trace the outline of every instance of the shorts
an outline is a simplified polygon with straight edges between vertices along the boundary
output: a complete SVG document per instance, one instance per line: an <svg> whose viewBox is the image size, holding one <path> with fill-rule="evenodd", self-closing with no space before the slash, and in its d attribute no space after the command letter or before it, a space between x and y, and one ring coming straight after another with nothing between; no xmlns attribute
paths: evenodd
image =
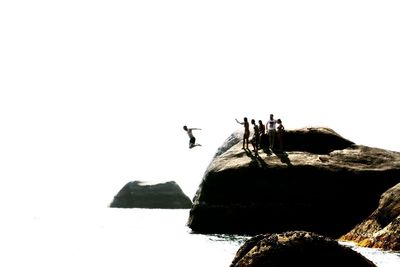
<svg viewBox="0 0 400 267"><path fill-rule="evenodd" d="M191 139L190 137L189 145L191 146L195 144L196 139L197 138L193 137Z"/></svg>
<svg viewBox="0 0 400 267"><path fill-rule="evenodd" d="M259 136L254 136L251 141L254 146L258 147L259 143Z"/></svg>

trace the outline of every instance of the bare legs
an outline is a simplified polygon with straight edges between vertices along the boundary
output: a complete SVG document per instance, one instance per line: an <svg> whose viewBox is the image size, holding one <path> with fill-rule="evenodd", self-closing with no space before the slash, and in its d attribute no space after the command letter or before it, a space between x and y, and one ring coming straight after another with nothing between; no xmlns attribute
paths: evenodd
<svg viewBox="0 0 400 267"><path fill-rule="evenodd" d="M243 139L243 149L245 149L245 143L246 145L246 149L248 149L249 141L249 135L248 134L244 134Z"/></svg>

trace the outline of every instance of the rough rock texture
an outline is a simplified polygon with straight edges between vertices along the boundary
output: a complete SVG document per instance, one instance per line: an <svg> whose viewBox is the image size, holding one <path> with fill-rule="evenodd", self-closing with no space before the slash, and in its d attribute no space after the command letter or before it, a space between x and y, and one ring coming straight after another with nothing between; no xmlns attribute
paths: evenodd
<svg viewBox="0 0 400 267"><path fill-rule="evenodd" d="M270 232L281 232L291 230L304 230L318 233L337 238L346 233L370 214L375 209L381 194L389 188L400 182L400 153L355 144L343 138L329 128L305 128L286 132L284 138L284 152L279 153L261 152L259 158L249 151L242 149L241 136L235 133L220 148L206 171L194 199L188 222L188 226L195 232L252 234Z"/></svg>
<svg viewBox="0 0 400 267"><path fill-rule="evenodd" d="M358 225L352 230L341 238L343 240L354 241L362 246L380 248L392 250L400 250L400 183L385 192L381 197L378 208L366 219Z"/></svg>
<svg viewBox="0 0 400 267"><path fill-rule="evenodd" d="M284 147L285 151L299 151L308 152L316 154L327 154L335 150L344 149L355 143L343 138L334 131L332 129L319 127L317 128L311 127L306 128L298 129L285 132L284 141Z"/></svg>
<svg viewBox="0 0 400 267"><path fill-rule="evenodd" d="M321 266L328 267L351 266L354 267L370 267L377 266L360 254L349 248L339 245L336 241L313 233L297 231L292 232L287 232L279 234L268 234L256 236L246 242L238 251L230 267L290 267L294 266L321 267Z"/></svg>
<svg viewBox="0 0 400 267"><path fill-rule="evenodd" d="M110 207L121 208L149 208L172 209L187 209L191 208L192 202L183 192L179 186L173 181L158 184L146 185L139 181L133 181L135 182L130 182L124 186L114 198L113 202L110 205Z"/></svg>

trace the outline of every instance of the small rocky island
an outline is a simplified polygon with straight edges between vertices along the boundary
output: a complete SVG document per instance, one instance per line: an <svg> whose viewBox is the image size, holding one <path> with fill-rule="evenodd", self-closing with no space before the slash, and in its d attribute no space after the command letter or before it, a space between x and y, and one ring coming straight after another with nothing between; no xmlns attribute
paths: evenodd
<svg viewBox="0 0 400 267"><path fill-rule="evenodd" d="M242 149L242 134L238 132L232 134L218 150L206 171L193 201L187 225L195 232L206 233L232 233L241 234L278 233L288 231L301 230L318 233L333 238L338 238L347 233L371 214L378 205L381 194L400 182L400 153L356 144L342 137L330 128L310 127L286 131L284 138L284 151L278 152L263 151L257 157L249 150Z"/></svg>
<svg viewBox="0 0 400 267"><path fill-rule="evenodd" d="M126 184L117 194L110 205L113 208L138 208L161 209L190 209L192 204L191 200L184 193L176 182L172 181L156 184L146 184L140 181L134 181Z"/></svg>

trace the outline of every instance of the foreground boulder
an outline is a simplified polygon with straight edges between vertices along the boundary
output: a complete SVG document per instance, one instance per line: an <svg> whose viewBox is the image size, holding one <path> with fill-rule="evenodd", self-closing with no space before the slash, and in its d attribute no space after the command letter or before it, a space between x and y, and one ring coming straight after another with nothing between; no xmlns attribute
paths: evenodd
<svg viewBox="0 0 400 267"><path fill-rule="evenodd" d="M188 225L194 232L211 233L225 233L252 234L293 230L305 230L337 238L350 231L353 227L364 219L375 209L381 194L389 188L400 182L400 153L355 144L343 138L332 130L327 128L305 128L286 132L284 138L284 152L263 152L257 157L248 150L242 150L241 134L233 133L224 144L220 147L205 173L195 197L188 221Z"/></svg>
<svg viewBox="0 0 400 267"><path fill-rule="evenodd" d="M344 240L357 242L360 246L371 247L393 250L400 250L400 183L386 191L381 197L378 208L366 219L358 225L352 230L340 239Z"/></svg>
<svg viewBox="0 0 400 267"><path fill-rule="evenodd" d="M117 208L148 208L171 209L189 209L192 204L191 200L186 196L178 185L173 181L151 185L147 185L139 181L133 181L135 182L130 182L124 186L114 198L113 202L110 205L110 207Z"/></svg>
<svg viewBox="0 0 400 267"><path fill-rule="evenodd" d="M230 267L290 267L294 266L321 267L338 267L342 266L363 267L370 267L377 266L360 254L347 247L342 246L333 240L313 233L298 231L293 232L287 232L279 234L268 234L256 236L247 241L238 251Z"/></svg>

